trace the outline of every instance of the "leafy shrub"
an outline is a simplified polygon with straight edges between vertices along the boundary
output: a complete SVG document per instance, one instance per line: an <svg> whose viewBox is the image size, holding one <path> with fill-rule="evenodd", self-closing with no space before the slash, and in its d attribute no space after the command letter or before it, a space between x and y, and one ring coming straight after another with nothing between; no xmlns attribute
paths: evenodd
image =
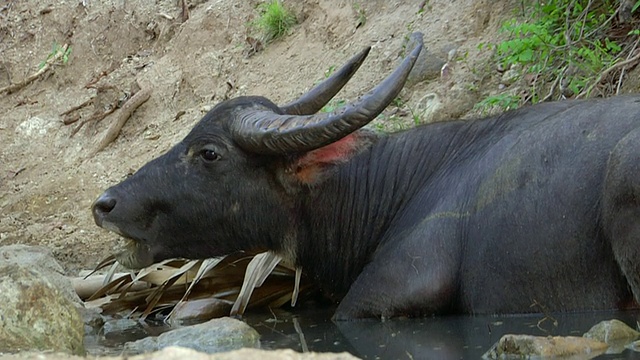
<svg viewBox="0 0 640 360"><path fill-rule="evenodd" d="M520 98L519 103L535 103L548 100L555 100L571 97L606 96L617 92L623 77L624 67L617 65L634 51L639 41L638 30L620 32L621 25L617 23L617 12L620 0L591 1L587 0L572 0L522 1L522 13L530 16L510 20L504 23L501 30L509 35L507 40L493 44L481 44L494 50L498 61L504 69L515 68L520 69L520 76L528 81L528 87ZM505 97L497 105L511 108L513 104L512 100ZM632 7L634 12L640 5L640 0ZM490 98L485 104L493 103Z"/></svg>

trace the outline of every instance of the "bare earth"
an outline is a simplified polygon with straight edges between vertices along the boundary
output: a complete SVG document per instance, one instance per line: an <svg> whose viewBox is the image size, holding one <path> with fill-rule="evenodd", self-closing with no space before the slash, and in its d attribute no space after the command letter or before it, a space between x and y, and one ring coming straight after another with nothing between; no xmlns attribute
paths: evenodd
<svg viewBox="0 0 640 360"><path fill-rule="evenodd" d="M517 1L452 0L432 0L420 11L421 1L344 1L312 0L284 2L295 12L299 22L285 38L270 44L251 56L247 36L256 36L248 24L257 16L258 1L210 0L189 0L189 18L183 23L181 7L174 1L118 0L96 1L5 1L0 4L0 88L17 82L34 73L51 52L54 43L71 45L72 52L66 65L59 64L32 83L14 93L0 95L0 245L19 243L49 246L70 275L94 266L111 252L116 236L94 226L89 209L92 201L107 187L118 182L149 160L165 151L181 139L211 106L227 98L250 94L266 96L283 105L324 78L329 67L338 66L367 45L373 47L368 60L337 99L352 100L372 87L398 63L406 37L413 31L423 31L428 50L446 59L452 47L458 50L447 77L420 83L403 91L402 99L414 109L427 93L436 93L444 106L427 120L462 116L481 97L480 86L492 86L486 69L489 54L477 50L478 42L493 41L503 17L510 15ZM90 118L123 102L136 81L143 87L153 90L150 99L135 111L116 140L101 152L91 155L118 113L114 113L99 121ZM411 115L393 123L380 120L378 126L391 129L413 125ZM61 114L92 98L93 102L67 115ZM68 126L62 122L77 120ZM72 134L83 121L84 126Z"/></svg>

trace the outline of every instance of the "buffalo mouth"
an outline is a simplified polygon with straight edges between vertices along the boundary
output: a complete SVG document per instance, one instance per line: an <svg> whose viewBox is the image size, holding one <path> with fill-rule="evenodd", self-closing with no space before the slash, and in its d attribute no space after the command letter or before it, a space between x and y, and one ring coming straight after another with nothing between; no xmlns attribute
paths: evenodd
<svg viewBox="0 0 640 360"><path fill-rule="evenodd" d="M150 247L139 240L126 237L120 237L114 252L115 259L124 267L132 269L139 269L150 266L154 263Z"/></svg>
<svg viewBox="0 0 640 360"><path fill-rule="evenodd" d="M116 234L119 235L116 245L113 252L115 258L122 266L132 269L139 269L147 267L154 263L152 251L148 241L130 235L114 223L98 218L96 221L97 225L104 229Z"/></svg>

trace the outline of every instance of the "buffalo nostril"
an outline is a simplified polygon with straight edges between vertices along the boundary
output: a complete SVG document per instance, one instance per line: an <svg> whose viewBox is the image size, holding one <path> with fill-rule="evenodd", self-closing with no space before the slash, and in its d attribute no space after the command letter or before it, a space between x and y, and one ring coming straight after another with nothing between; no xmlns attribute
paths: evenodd
<svg viewBox="0 0 640 360"><path fill-rule="evenodd" d="M116 205L116 199L112 197L105 193L96 200L92 206L93 213L95 221L100 225L102 218L114 209Z"/></svg>

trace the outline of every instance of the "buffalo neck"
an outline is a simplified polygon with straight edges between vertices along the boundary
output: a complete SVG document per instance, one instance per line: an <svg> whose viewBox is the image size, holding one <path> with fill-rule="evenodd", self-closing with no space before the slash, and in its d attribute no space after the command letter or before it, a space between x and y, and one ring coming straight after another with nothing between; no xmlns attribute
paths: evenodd
<svg viewBox="0 0 640 360"><path fill-rule="evenodd" d="M339 166L334 175L320 185L313 188L302 198L298 213L300 226L297 230L297 265L302 267L303 271L315 279L328 295L338 298L342 297L382 243L393 240L392 227L401 211L420 192L424 192L443 166L461 156L467 156L468 125L457 121L426 126L420 128L383 137L369 148L348 162ZM426 208L430 204L420 204Z"/></svg>

